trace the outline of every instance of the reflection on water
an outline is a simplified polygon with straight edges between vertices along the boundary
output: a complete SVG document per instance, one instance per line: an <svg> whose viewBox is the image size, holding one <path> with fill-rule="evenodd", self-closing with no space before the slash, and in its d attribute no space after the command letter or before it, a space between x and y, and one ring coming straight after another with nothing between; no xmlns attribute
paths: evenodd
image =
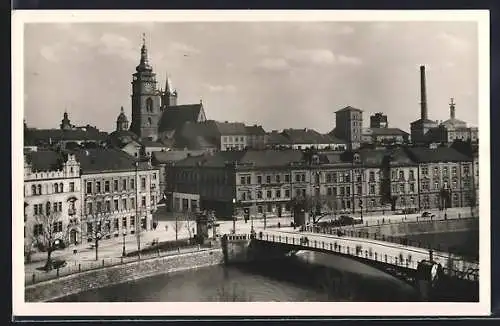
<svg viewBox="0 0 500 326"><path fill-rule="evenodd" d="M92 302L127 302L218 301L258 301L262 302L279 301L413 301L418 298L412 287L384 273L355 261L326 254L309 252L299 252L296 257L289 257L279 261L251 263L228 267L222 266L215 266L194 270L156 276L127 283L77 294L57 300L61 302L81 301Z"/></svg>

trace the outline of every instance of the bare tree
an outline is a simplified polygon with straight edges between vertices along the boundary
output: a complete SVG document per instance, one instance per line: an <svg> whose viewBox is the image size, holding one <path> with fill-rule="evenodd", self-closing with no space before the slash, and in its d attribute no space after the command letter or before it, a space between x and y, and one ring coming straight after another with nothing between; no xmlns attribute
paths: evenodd
<svg viewBox="0 0 500 326"><path fill-rule="evenodd" d="M47 252L47 257L44 269L48 271L52 269L52 254L56 249L58 244L58 240L63 242L68 238L69 226L71 225L64 226L63 224L61 212L55 212L51 211L50 202L45 203L45 214L41 214L34 216L31 224L30 240L26 243L30 251L33 243L40 249Z"/></svg>
<svg viewBox="0 0 500 326"><path fill-rule="evenodd" d="M87 230L87 236L94 240L95 254L95 258L97 262L98 258L99 241L104 238L110 236L111 232L111 214L107 212L105 213L98 213L93 220L93 222L91 230Z"/></svg>
<svg viewBox="0 0 500 326"><path fill-rule="evenodd" d="M175 239L177 242L178 238L178 234L182 229L184 226L184 222L177 219L176 218L174 226L175 235Z"/></svg>

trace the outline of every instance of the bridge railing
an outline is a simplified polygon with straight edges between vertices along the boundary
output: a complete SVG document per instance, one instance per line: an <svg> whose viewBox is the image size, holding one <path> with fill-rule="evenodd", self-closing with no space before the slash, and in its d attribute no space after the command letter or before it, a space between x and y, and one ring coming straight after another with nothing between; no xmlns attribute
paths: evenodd
<svg viewBox="0 0 500 326"><path fill-rule="evenodd" d="M257 239L261 240L306 248L317 249L334 252L340 254L359 258L363 258L368 260L416 270L418 265L418 260L413 257L410 252L405 255L401 253L397 256L390 255L380 250L369 248L362 248L362 246L354 244L350 245L346 245L342 239L310 240L304 240L308 238L300 234L272 234L260 232L256 235ZM476 264L472 264L470 268L463 270L442 266L447 275L454 275L458 277L476 281L479 279L479 271ZM436 252L435 257L445 259L450 258Z"/></svg>
<svg viewBox="0 0 500 326"><path fill-rule="evenodd" d="M431 250L450 253L455 255L459 255L474 261L478 261L478 254L468 250L460 249L454 246L450 246L437 243L432 243L428 241L413 240L403 236L387 236L382 234L367 232L369 231L352 229L347 228L340 231L346 236L351 237L368 239L393 243L408 246ZM313 231L314 233L335 235L338 234L338 228L319 228Z"/></svg>

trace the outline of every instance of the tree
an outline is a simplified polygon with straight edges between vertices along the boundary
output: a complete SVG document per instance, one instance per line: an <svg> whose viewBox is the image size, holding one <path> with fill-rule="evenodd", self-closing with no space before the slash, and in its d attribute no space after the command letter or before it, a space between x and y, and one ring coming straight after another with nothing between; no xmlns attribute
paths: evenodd
<svg viewBox="0 0 500 326"><path fill-rule="evenodd" d="M53 212L51 209L51 202L45 202L45 214L39 214L33 217L31 224L31 228L30 240L26 243L30 251L33 243L37 247L42 251L47 251L47 257L44 269L48 271L52 269L52 254L57 248L59 241L64 241L68 238L68 234L70 225L64 226L63 224L61 212Z"/></svg>
<svg viewBox="0 0 500 326"><path fill-rule="evenodd" d="M173 227L174 227L175 235L175 239L177 242L178 238L178 234L182 229L184 226L184 225L183 221L179 221L178 218L176 218L175 223Z"/></svg>
<svg viewBox="0 0 500 326"><path fill-rule="evenodd" d="M111 232L111 213L98 213L98 215L93 219L93 223L91 229L87 231L87 236L94 240L96 262L98 259L98 254L99 242L102 238L110 236Z"/></svg>

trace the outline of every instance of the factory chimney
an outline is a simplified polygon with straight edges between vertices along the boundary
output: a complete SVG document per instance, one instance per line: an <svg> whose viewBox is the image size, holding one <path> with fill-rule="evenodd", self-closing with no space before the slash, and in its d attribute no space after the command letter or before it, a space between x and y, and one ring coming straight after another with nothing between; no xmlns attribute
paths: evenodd
<svg viewBox="0 0 500 326"><path fill-rule="evenodd" d="M421 119L423 120L427 120L428 118L427 108L426 87L425 70L425 66L421 65L420 68L421 89Z"/></svg>
<svg viewBox="0 0 500 326"><path fill-rule="evenodd" d="M454 98L451 98L450 105L449 103L450 107L450 119L455 119L455 105Z"/></svg>

